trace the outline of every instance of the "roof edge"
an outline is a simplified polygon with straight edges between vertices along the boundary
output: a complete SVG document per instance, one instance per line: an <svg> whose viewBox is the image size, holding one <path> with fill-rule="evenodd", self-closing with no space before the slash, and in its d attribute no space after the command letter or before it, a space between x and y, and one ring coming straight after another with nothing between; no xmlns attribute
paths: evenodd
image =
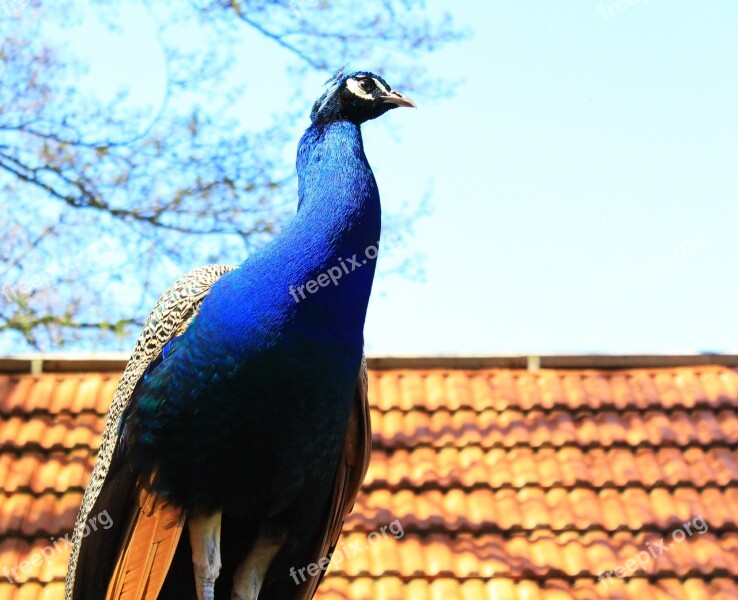
<svg viewBox="0 0 738 600"><path fill-rule="evenodd" d="M569 355L537 355L533 354L497 355L368 355L367 360L368 366L374 370L413 369L453 369L476 370L494 368L516 369L535 371L541 369L584 369L611 370L645 368L665 368L712 365L717 366L738 367L738 355L732 354L705 354L652 355L648 354L619 355L597 354ZM0 356L0 373L34 373L97 372L122 372L129 358L127 353L69 353L65 354L24 354Z"/></svg>

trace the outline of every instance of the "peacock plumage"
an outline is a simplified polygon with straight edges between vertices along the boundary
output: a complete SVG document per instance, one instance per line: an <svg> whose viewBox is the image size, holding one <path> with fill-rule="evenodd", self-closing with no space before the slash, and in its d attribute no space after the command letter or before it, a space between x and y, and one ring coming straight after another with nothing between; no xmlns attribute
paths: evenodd
<svg viewBox="0 0 738 600"><path fill-rule="evenodd" d="M66 586L66 600L109 598L186 598L303 599L312 598L325 570L312 574L298 569L330 556L367 470L371 441L362 332L373 279L381 225L379 192L363 148L360 125L398 106L415 106L374 73L337 74L312 109L311 123L299 143L297 157L299 205L296 216L277 238L238 267L216 265L200 268L180 279L162 296L147 321L113 399L97 461L76 522ZM93 531L85 524L105 510L115 526Z"/></svg>

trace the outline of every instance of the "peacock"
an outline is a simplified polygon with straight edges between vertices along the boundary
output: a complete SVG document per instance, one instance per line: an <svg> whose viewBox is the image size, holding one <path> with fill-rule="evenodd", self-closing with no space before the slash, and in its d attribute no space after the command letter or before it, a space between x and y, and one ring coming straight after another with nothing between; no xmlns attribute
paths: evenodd
<svg viewBox="0 0 738 600"><path fill-rule="evenodd" d="M198 268L175 282L162 296L148 318L121 379L109 411L98 456L76 521L66 585L66 600L131 599L312 599L367 470L371 439L367 394L367 368L363 353L363 328L374 275L381 228L380 200L376 182L364 152L360 125L395 108L416 106L375 73L336 73L312 108L310 125L299 142L297 154L298 212L281 233L239 266L213 265ZM110 528L88 527L104 511L113 523Z"/></svg>

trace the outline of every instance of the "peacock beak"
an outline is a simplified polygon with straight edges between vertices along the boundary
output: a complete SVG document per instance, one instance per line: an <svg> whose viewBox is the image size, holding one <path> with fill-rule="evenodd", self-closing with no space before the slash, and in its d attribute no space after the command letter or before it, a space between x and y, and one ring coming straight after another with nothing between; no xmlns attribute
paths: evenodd
<svg viewBox="0 0 738 600"><path fill-rule="evenodd" d="M409 107L418 108L414 101L404 96L398 92L393 90L388 95L380 96L380 99L385 103L393 104L399 107Z"/></svg>

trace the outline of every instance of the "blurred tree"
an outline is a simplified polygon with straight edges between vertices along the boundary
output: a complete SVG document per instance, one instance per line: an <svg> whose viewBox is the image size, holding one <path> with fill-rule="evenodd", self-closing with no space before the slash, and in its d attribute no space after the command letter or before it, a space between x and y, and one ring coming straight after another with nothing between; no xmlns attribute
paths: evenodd
<svg viewBox="0 0 738 600"><path fill-rule="evenodd" d="M443 82L431 81L410 59L461 37L448 15L429 15L422 0L385 0L374 3L330 3L324 0L178 1L170 4L141 1L158 25L158 36L167 64L166 95L156 110L134 107L123 93L107 102L77 86L85 67L80 58L48 32L51 22L63 28L82 12L78 2L34 3L27 0L0 0L5 16L0 21L0 257L0 347L7 352L68 346L92 348L127 347L154 301L178 273L207 262L237 263L272 237L297 204L293 165L296 115L304 121L310 98L302 98L259 129L245 130L223 109L242 92L233 55L246 32L263 36L288 54L287 68L299 91L300 77L313 70L329 72L348 62L379 68L397 88L444 94ZM90 7L114 31L120 5L97 0ZM409 233L413 215L394 215L394 234Z"/></svg>

